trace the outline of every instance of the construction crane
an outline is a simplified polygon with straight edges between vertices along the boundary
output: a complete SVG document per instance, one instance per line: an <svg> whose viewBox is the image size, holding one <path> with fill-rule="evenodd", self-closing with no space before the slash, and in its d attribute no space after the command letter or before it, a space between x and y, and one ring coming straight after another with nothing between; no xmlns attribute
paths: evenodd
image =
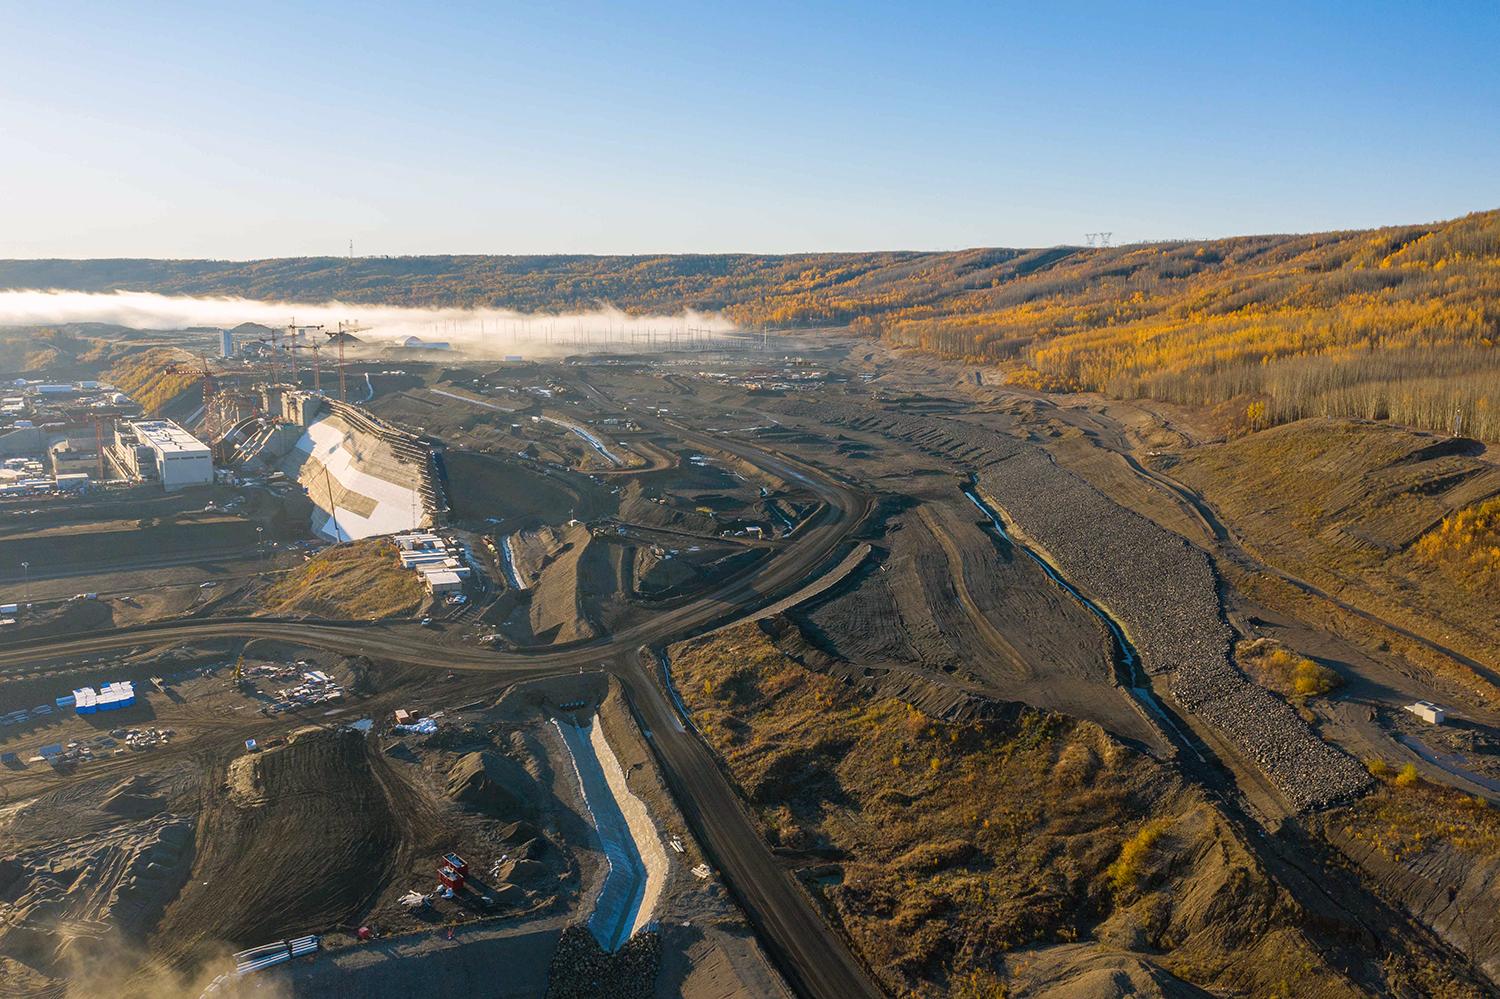
<svg viewBox="0 0 1500 999"><path fill-rule="evenodd" d="M316 342L309 343L294 343L289 346L288 351L309 350L313 353L314 387L315 392L321 393L321 378L320 355L323 344Z"/></svg>
<svg viewBox="0 0 1500 999"><path fill-rule="evenodd" d="M325 327L321 325L297 325L294 320L286 328L286 335L287 351L291 358L292 382L295 386L298 382L298 374L295 351L302 348L301 342L308 333L325 332Z"/></svg>
<svg viewBox="0 0 1500 999"><path fill-rule="evenodd" d="M198 355L196 359L198 361L201 380L202 399L205 419L207 418L211 407L216 390L216 382L209 367L207 355ZM178 374L184 366L192 362L173 360L164 364L162 368L163 372L169 374Z"/></svg>
<svg viewBox="0 0 1500 999"><path fill-rule="evenodd" d="M203 420L210 437L215 429L212 424L212 413L214 398L217 388L217 383L209 367L207 355L200 355L202 383Z"/></svg>
<svg viewBox="0 0 1500 999"><path fill-rule="evenodd" d="M354 334L360 332L364 332L370 328L354 322L348 322L340 321L336 332L325 334L337 343L338 355L339 399L341 403L347 402L346 386L344 362L344 350L346 341Z"/></svg>
<svg viewBox="0 0 1500 999"><path fill-rule="evenodd" d="M276 330L272 329L269 336L258 338L254 341L269 348L270 370L270 383L274 385L279 382L279 372L278 355L279 349Z"/></svg>

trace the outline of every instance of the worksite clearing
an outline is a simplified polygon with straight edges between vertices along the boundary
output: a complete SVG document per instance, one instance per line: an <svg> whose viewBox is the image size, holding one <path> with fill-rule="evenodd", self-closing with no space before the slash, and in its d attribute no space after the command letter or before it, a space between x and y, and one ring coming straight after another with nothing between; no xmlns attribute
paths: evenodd
<svg viewBox="0 0 1500 999"><path fill-rule="evenodd" d="M108 348L68 353L70 377L114 376L213 450L214 481L177 490L110 472L86 490L0 495L0 500L0 991L23 996L649 996L1486 995L1500 984L1500 819L1500 630L1482 574L1500 476L1486 445L1367 421L1314 419L1225 438L1204 411L1006 386L986 372L838 330L522 360L347 342L339 371L290 375L272 349L221 361L210 399L163 358L199 358L206 332L90 330ZM117 710L82 712L74 691L131 683ZM62 435L80 449L96 434L90 417Z"/></svg>

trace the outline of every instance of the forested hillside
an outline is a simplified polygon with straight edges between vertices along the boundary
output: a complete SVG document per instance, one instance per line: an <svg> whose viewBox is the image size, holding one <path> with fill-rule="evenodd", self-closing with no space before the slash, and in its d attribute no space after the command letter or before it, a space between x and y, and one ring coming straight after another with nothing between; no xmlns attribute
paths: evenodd
<svg viewBox="0 0 1500 999"><path fill-rule="evenodd" d="M0 261L0 288L124 289L304 301L332 299L428 306L488 306L557 313L609 304L629 312L715 311L746 325L783 327L839 325L938 353L1004 364L1013 382L1043 389L1084 389L1224 408L1251 427L1315 415L1388 418L1416 426L1500 440L1500 211L1440 223L1362 231L1101 248L981 249L941 253L900 252L786 255L310 258L251 261Z"/></svg>

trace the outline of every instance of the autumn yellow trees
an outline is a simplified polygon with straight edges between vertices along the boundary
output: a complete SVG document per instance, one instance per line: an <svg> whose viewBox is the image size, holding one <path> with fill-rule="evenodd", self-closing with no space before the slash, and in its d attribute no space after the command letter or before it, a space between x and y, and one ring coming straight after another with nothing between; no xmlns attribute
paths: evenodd
<svg viewBox="0 0 1500 999"><path fill-rule="evenodd" d="M758 255L334 258L234 262L106 261L0 262L0 287L24 277L58 288L142 288L174 294L230 294L287 301L395 302L406 305L502 307L533 313L563 313L611 305L633 314L715 312L751 328L839 327L915 349L1003 366L1014 383L1045 391L1086 390L1237 410L1247 426L1267 426L1314 415L1366 417L1500 441L1500 210L1440 223L1373 230L1093 248L973 249L960 251Z"/></svg>
<svg viewBox="0 0 1500 999"><path fill-rule="evenodd" d="M142 352L128 355L115 362L106 375L110 382L137 402L148 415L161 415L165 407L178 397L192 388L199 378L196 361L191 355L167 348L152 348Z"/></svg>
<svg viewBox="0 0 1500 999"><path fill-rule="evenodd" d="M1385 419L1429 429L1500 441L1500 213L1487 213L1432 227L1300 237L1270 237L1081 251L1032 273L965 293L939 309L910 307L892 311L872 324L895 343L956 357L987 359L1008 368L1009 383L1046 391L1094 390L1120 397L1146 397L1202 407L1240 401L1246 426L1257 428L1315 415Z"/></svg>
<svg viewBox="0 0 1500 999"><path fill-rule="evenodd" d="M1494 592L1500 585L1500 497L1495 497L1447 516L1438 526L1418 540L1414 547L1418 556L1451 575L1461 583L1480 592Z"/></svg>

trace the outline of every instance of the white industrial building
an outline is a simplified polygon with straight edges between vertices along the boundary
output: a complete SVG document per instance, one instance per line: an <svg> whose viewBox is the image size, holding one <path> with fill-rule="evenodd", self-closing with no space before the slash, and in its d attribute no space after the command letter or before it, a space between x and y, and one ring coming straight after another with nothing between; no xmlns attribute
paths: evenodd
<svg viewBox="0 0 1500 999"><path fill-rule="evenodd" d="M437 570L422 573L429 592L439 594L462 591L463 583L461 577L455 572L448 570Z"/></svg>
<svg viewBox="0 0 1500 999"><path fill-rule="evenodd" d="M463 554L462 547L446 541L438 535L428 532L416 531L396 535L392 538L398 548L398 558L402 568L411 569L420 575L427 590L435 595L462 592L465 580L472 576L472 570Z"/></svg>
<svg viewBox="0 0 1500 999"><path fill-rule="evenodd" d="M167 420L144 420L140 421L123 421L117 425L113 458L136 479L159 481L167 491L214 483L214 473L211 449L174 422Z"/></svg>

